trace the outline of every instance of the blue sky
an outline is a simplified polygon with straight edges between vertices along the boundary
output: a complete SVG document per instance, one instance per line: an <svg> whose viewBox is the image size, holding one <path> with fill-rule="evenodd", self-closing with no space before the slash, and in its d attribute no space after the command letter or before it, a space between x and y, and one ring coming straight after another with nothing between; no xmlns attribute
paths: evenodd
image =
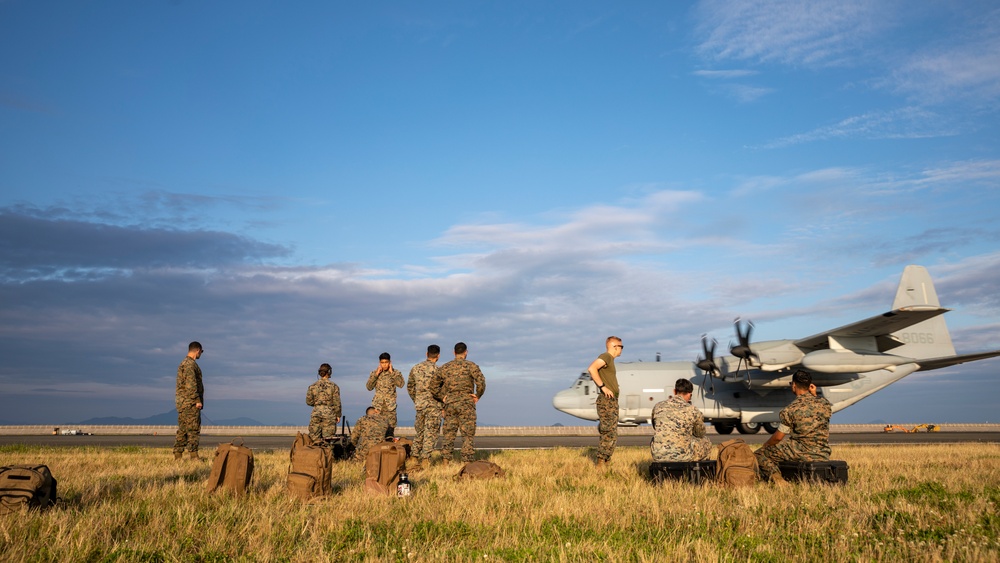
<svg viewBox="0 0 1000 563"><path fill-rule="evenodd" d="M203 341L208 418L248 416L267 423L307 423L304 393L321 362L331 362L352 420L371 399L363 383L384 350L405 373L429 345L465 341L490 382L480 409L480 424L577 424L549 401L600 353L608 333L625 338L626 360L696 359L702 332L727 342L735 315L756 321L756 338L798 338L888 310L904 265L924 264L934 276L958 352L1000 349L1000 121L1000 9L992 2L814 1L602 2L378 2L1 2L0 7L0 347L0 421L59 424L99 416L147 416L172 409L175 371L190 339ZM836 415L834 421L987 421L999 400L995 359L912 376ZM412 405L404 399L400 419L412 417Z"/></svg>

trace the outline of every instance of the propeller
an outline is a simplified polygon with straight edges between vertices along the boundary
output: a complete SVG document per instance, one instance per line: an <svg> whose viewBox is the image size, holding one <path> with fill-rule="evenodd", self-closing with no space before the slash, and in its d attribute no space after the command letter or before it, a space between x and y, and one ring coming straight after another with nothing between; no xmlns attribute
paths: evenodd
<svg viewBox="0 0 1000 563"><path fill-rule="evenodd" d="M709 375L708 381L711 386L710 392L714 394L714 378L721 377L721 372L715 361L715 352L717 345L717 340L713 338L709 346L707 334L703 334L701 338L704 358L699 356L697 363L695 363L698 368ZM702 385L702 393L705 393L705 385Z"/></svg>
<svg viewBox="0 0 1000 563"><path fill-rule="evenodd" d="M744 325L741 324L741 320L738 316L734 321L734 327L738 341L737 345L731 347L730 351L732 355L745 361L749 367L751 357L759 359L758 355L750 348L750 337L754 327L753 323L749 321Z"/></svg>
<svg viewBox="0 0 1000 563"><path fill-rule="evenodd" d="M717 345L717 340L712 339L710 346L706 333L701 336L704 357L699 357L696 366L700 369L714 377L719 377L720 371L715 361L715 352Z"/></svg>
<svg viewBox="0 0 1000 563"><path fill-rule="evenodd" d="M745 382L748 388L751 386L750 373L750 368L753 364L750 358L756 358L759 365L759 356L750 348L750 339L754 326L752 322L748 320L745 325L741 323L741 318L737 317L734 321L734 327L738 341L736 345L730 348L731 354L739 359L737 367L737 375L741 366L745 366L746 372L746 377Z"/></svg>

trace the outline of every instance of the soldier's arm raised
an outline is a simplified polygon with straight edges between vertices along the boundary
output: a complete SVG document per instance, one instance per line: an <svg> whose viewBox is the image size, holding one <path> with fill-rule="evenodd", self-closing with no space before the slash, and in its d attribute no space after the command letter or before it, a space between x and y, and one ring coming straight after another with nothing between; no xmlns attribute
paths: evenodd
<svg viewBox="0 0 1000 563"><path fill-rule="evenodd" d="M366 384L366 389L370 391L374 390L377 380L379 374L377 370L373 370L370 374Z"/></svg>

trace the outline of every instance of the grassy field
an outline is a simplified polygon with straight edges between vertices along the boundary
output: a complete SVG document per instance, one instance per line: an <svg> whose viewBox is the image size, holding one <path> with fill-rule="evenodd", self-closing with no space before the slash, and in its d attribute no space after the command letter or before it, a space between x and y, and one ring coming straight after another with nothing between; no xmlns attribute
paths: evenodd
<svg viewBox="0 0 1000 563"><path fill-rule="evenodd" d="M850 483L845 486L799 485L780 487L766 485L740 490L672 483L654 486L643 477L650 461L646 448L619 448L609 471L595 471L590 451L579 449L479 452L507 470L505 479L485 482L454 482L459 465L437 466L413 476L414 496L404 499L371 497L362 490L362 465L342 462L334 468L335 495L318 502L303 503L290 498L284 490L288 451L257 451L253 491L245 498L203 492L210 467L207 462L175 462L169 449L135 448L104 449L9 446L0 448L0 464L46 463L58 480L62 503L52 510L0 517L0 560L7 561L671 561L1000 561L1000 446L992 444L838 446L833 455L850 463Z"/></svg>

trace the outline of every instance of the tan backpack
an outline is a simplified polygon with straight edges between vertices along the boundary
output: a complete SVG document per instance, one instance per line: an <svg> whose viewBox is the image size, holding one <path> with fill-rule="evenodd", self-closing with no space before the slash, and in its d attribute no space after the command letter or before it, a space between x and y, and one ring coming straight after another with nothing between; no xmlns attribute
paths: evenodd
<svg viewBox="0 0 1000 563"><path fill-rule="evenodd" d="M373 494L392 495L396 493L399 481L407 456L406 447L388 441L372 446L369 450L365 466L366 473L365 490Z"/></svg>
<svg viewBox="0 0 1000 563"><path fill-rule="evenodd" d="M501 467L495 463L483 460L478 460L466 464L454 478L455 480L468 479L489 479L502 477L506 474Z"/></svg>
<svg viewBox="0 0 1000 563"><path fill-rule="evenodd" d="M227 444L221 444L217 447L210 475L207 484L207 492L211 493L220 488L228 490L239 495L245 494L252 479L254 468L254 455L251 449L244 446L243 438L238 438L240 442L239 446L235 444L236 438Z"/></svg>
<svg viewBox="0 0 1000 563"><path fill-rule="evenodd" d="M290 451L290 464L286 484L287 490L294 496L304 500L308 500L314 497L332 494L332 473L333 455L331 449L314 444L313 440L306 434L298 433Z"/></svg>
<svg viewBox="0 0 1000 563"><path fill-rule="evenodd" d="M58 500L56 489L57 483L46 465L13 465L0 468L0 515L12 513L25 509L45 509L55 504Z"/></svg>
<svg viewBox="0 0 1000 563"><path fill-rule="evenodd" d="M718 444L718 455L716 476L717 482L724 485L741 487L754 485L759 481L758 465L756 457L750 447L742 439L736 438Z"/></svg>

